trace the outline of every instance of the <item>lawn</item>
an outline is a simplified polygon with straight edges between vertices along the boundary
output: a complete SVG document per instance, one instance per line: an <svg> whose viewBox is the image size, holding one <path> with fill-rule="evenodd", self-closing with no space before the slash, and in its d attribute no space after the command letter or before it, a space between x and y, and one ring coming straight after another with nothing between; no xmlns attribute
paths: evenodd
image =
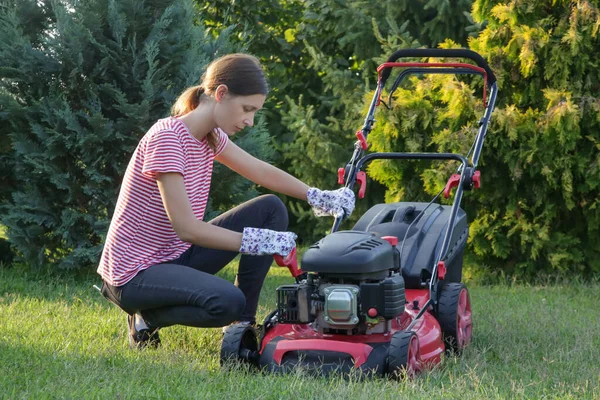
<svg viewBox="0 0 600 400"><path fill-rule="evenodd" d="M559 282L534 285L507 284L495 286L470 286L475 321L474 341L461 358L447 357L441 366L412 380L397 382L384 379L361 381L336 377L329 379L308 377L299 372L284 376L251 373L243 368L220 369L218 356L221 336L220 329L197 329L178 326L161 330L163 345L159 350L134 351L127 348L125 315L113 305L104 300L93 287L100 280L93 274L63 274L33 273L21 267L0 267L0 398L124 398L331 399L426 399L583 398L600 399L600 321L598 309L600 302L600 284L576 282L567 284ZM286 270L273 268L262 293L259 317L263 318L275 305L275 289L278 285L291 282ZM232 263L221 275L232 279L237 264Z"/></svg>

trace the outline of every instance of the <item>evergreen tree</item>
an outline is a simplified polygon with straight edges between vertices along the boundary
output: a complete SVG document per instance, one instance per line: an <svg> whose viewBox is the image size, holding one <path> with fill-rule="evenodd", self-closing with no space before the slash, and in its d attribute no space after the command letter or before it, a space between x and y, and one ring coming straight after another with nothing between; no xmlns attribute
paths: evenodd
<svg viewBox="0 0 600 400"><path fill-rule="evenodd" d="M260 0L256 2L242 2L230 0L196 0L203 18L208 20L214 33L233 25L237 39L247 44L252 52L260 56L266 68L273 89L267 104L267 123L281 157L276 164L312 185L327 189L337 188L336 170L347 162L351 155L355 131L362 126L362 107L366 99L363 94L374 86L376 66L392 52L401 47L418 47L420 43L434 45L445 38L446 31L457 41L465 41L467 36L466 26L472 23L464 13L470 10L471 0L461 0L452 6L448 0L420 0L415 2L347 0ZM292 212L291 229L299 234L300 240L311 241L320 237L331 227L331 219L315 219L307 204L290 199L287 203ZM379 185L371 181L369 190L374 196L367 200L360 201L353 218L357 218L378 197Z"/></svg>
<svg viewBox="0 0 600 400"><path fill-rule="evenodd" d="M196 14L191 0L121 0L92 0L40 2L33 0L18 0L0 10L0 98L3 142L10 138L9 162L14 179L10 199L5 196L1 223L7 226L9 239L26 261L33 265L52 263L65 268L73 268L97 264L124 171L138 141L156 120L167 116L171 105L184 88L197 83L207 63L216 57L234 51L227 39L230 33L225 30L218 38L206 37L202 21L195 25ZM212 177L220 185L213 185L213 209L218 210L251 194L252 184L240 178L218 176ZM250 132L258 137L243 141L249 151L263 158L268 150L268 133L259 126ZM236 196L228 197L233 188Z"/></svg>
<svg viewBox="0 0 600 400"><path fill-rule="evenodd" d="M295 140L283 146L283 154L296 173L304 179L317 185L330 187L336 184L336 169L344 166L352 154L356 131L361 128L366 114L365 105L369 104L372 94L364 95L375 86L377 66L386 60L391 53L400 48L420 47L422 43L438 43L440 31L433 29L437 22L439 12L443 12L450 26L458 26L465 17L471 2L460 1L454 8L449 9L444 6L445 1L428 1L426 7L418 7L416 2L383 1L379 2L349 1L316 1L308 1L303 24L298 34L303 34L308 55L310 71L322 81L322 91L310 99L303 96L299 99L288 96L289 107L283 111L285 124L295 133ZM381 186L375 181L368 181L368 198L358 201L354 215L343 227L348 228L370 207L381 200L383 195ZM317 238L330 228L330 222L322 220L301 226L299 230ZM310 210L297 208L293 210L301 221L310 221ZM464 28L453 33L456 40L464 40L467 36Z"/></svg>

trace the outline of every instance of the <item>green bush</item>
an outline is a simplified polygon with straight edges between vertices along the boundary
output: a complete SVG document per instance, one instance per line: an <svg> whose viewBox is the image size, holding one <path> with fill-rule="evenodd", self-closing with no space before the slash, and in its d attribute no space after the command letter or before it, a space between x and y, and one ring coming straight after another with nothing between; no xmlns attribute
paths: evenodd
<svg viewBox="0 0 600 400"><path fill-rule="evenodd" d="M219 38L206 37L202 23L195 24L196 14L191 1L84 0L72 3L19 0L0 9L0 57L3 61L0 70L0 98L3 139L10 138L9 163L14 179L11 197L5 196L1 221L8 229L9 240L28 264L35 266L50 263L65 268L92 266L97 263L125 169L137 142L157 119L166 117L175 98L186 87L197 83L204 68L211 59L234 50L228 41L229 31L224 31ZM225 184L215 185L213 192L219 200L211 204L218 211L231 199L226 195L233 189L248 196L252 194L251 184L241 178L224 180L217 175L213 179ZM259 139L246 142L248 151L262 156L267 150L268 133L260 126L253 130ZM237 196L232 200L243 201L245 196Z"/></svg>
<svg viewBox="0 0 600 400"><path fill-rule="evenodd" d="M474 3L473 13L476 21L489 24L478 36L470 41L470 47L488 60L498 79L499 99L484 146L479 168L482 172L482 189L465 195L465 207L471 217L470 246L482 268L529 277L539 273L588 273L600 271L600 215L598 199L600 180L600 141L598 137L600 101L597 94L600 84L595 54L600 50L598 32L600 17L598 6L589 2L513 0L507 3L479 0ZM436 76L412 82L412 86L403 88L395 94L393 112L379 111L376 130L371 137L374 150L385 150L389 145L409 151L420 150L467 151L476 131L477 118L481 115L481 83ZM455 167L447 165L399 164L384 162L370 167L369 174L388 187L387 200L430 196L439 190Z"/></svg>
<svg viewBox="0 0 600 400"><path fill-rule="evenodd" d="M311 185L326 189L338 188L336 170L346 164L352 154L355 131L362 126L364 93L374 86L376 66L395 49L403 47L417 47L421 44L434 45L449 36L458 42L465 43L469 30L478 29L468 14L472 0L461 0L452 4L447 0L422 0L407 2L392 0L366 2L362 0L259 0L252 3L228 0L196 0L202 17L216 34L231 26L235 26L235 39L247 45L251 52L258 55L266 68L272 88L266 107L267 124L279 154L276 164ZM305 203L290 199L286 202L291 211L291 229L298 233L301 241L310 242L322 236L332 226L329 218L315 219L309 207ZM342 227L347 228L363 212L382 197L382 188L376 182L370 182L369 191L370 197L359 202L352 220Z"/></svg>

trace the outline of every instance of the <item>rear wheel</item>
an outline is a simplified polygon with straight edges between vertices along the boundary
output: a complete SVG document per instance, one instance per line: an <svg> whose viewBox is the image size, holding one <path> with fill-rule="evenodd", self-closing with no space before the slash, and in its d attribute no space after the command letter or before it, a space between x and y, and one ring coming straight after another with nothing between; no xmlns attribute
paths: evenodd
<svg viewBox="0 0 600 400"><path fill-rule="evenodd" d="M437 317L441 327L447 349L452 349L456 352L460 353L470 342L472 337L472 313L469 293L465 285L461 283L447 283L442 288L440 292Z"/></svg>
<svg viewBox="0 0 600 400"><path fill-rule="evenodd" d="M243 361L248 362L256 366L258 362L258 344L255 329L251 326L247 324L235 324L228 327L224 334L221 349L220 359L221 365L231 361Z"/></svg>
<svg viewBox="0 0 600 400"><path fill-rule="evenodd" d="M387 372L390 376L398 378L411 377L423 369L423 363L421 358L419 342L417 335L413 332L401 331L397 331L392 337L388 351L387 362Z"/></svg>

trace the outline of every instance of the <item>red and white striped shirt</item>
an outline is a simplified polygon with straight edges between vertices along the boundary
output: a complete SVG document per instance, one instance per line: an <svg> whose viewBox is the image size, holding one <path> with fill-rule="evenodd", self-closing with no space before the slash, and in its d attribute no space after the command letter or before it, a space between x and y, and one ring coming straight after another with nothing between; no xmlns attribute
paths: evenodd
<svg viewBox="0 0 600 400"><path fill-rule="evenodd" d="M193 136L182 122L173 117L158 120L140 141L128 165L105 243L100 263L97 271L107 283L113 286L120 286L128 282L140 271L153 265L175 259L188 249L192 244L180 240L174 230L166 213L155 177L158 173L175 172L183 174L186 190L196 218L202 220L205 212L210 186L214 158L223 151L228 142L228 137L221 129L217 129L218 145L214 152L209 146L206 138L200 141Z"/></svg>

